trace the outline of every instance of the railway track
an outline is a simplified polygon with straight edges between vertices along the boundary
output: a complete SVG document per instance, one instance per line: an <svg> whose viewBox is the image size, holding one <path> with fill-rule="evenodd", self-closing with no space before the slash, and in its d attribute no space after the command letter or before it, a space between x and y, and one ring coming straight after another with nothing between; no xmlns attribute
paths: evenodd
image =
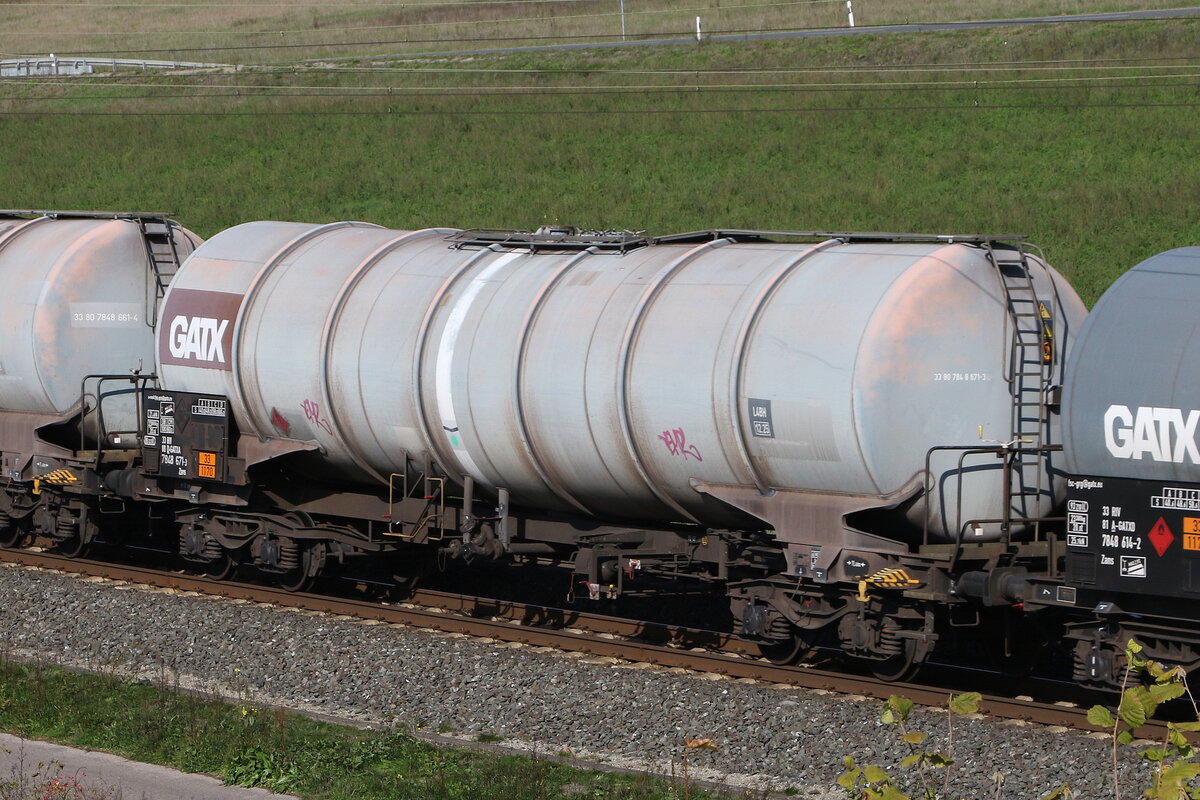
<svg viewBox="0 0 1200 800"><path fill-rule="evenodd" d="M59 555L32 550L0 549L0 563L15 564L160 588L164 588L463 635L671 668L880 699L900 694L923 706L942 707L953 690L912 683L890 682L873 677L805 666L780 666L761 659L756 647L727 634L504 600L496 600L438 591L418 590L405 603L391 604L310 593L293 593L278 588ZM994 717L1096 732L1086 719L1087 705L1035 701L1026 696L983 695L980 712ZM1165 723L1150 722L1140 732L1149 738L1165 734Z"/></svg>

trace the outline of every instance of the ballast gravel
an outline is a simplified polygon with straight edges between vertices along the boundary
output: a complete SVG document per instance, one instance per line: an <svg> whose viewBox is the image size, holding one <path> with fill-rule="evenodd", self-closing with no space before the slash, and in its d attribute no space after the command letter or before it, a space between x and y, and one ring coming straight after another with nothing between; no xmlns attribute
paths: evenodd
<svg viewBox="0 0 1200 800"><path fill-rule="evenodd" d="M80 578L7 565L0 570L0 647L9 655L148 678L243 700L423 731L451 731L466 739L494 733L518 748L551 756L564 751L624 767L678 775L685 738L711 738L719 748L688 753L690 773L736 787L791 789L804 798L845 797L833 784L847 756L905 775L898 763L910 752L896 727L881 724L878 701L579 657L538 648L506 646L470 638ZM1111 743L1102 735L956 716L953 722L953 797L1037 798L1066 782L1081 799L1112 796ZM1135 797L1149 784L1152 766L1127 750L1121 757L1122 794ZM908 725L929 735L933 749L944 749L948 724L944 710L915 709Z"/></svg>

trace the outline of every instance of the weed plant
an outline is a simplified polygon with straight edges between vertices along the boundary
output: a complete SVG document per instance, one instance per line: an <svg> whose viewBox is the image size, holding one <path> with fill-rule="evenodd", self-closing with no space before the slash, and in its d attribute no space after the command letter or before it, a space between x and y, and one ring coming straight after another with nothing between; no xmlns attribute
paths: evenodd
<svg viewBox="0 0 1200 800"><path fill-rule="evenodd" d="M1200 731L1200 706L1191 692L1186 671L1181 666L1168 667L1145 656L1143 646L1130 639L1121 657L1123 672L1119 701L1115 709L1097 704L1088 711L1088 722L1109 732L1112 751L1111 796L1117 800L1131 795L1120 766L1121 747L1132 747L1151 768L1144 790L1138 796L1143 800L1200 800L1200 754L1193 740ZM953 716L976 713L982 696L974 692L949 697L947 704L947 736L944 750L932 750L927 735L911 728L912 701L902 696L890 696L881 709L880 722L896 728L910 751L895 768L859 764L853 756L845 756L846 771L836 780L849 800L959 800L964 797L954 787ZM1189 720L1168 722L1162 741L1138 740L1138 733L1166 703L1181 702L1185 697L1191 712ZM1042 796L1039 800L1064 800L1077 796L1065 782ZM996 800L1002 797L1006 776L999 771L991 776Z"/></svg>
<svg viewBox="0 0 1200 800"><path fill-rule="evenodd" d="M0 800L120 800L119 787L100 784L88 778L87 772L69 773L61 762L51 762L27 763L19 753L15 754L5 748L5 756L15 756L9 775L0 778Z"/></svg>

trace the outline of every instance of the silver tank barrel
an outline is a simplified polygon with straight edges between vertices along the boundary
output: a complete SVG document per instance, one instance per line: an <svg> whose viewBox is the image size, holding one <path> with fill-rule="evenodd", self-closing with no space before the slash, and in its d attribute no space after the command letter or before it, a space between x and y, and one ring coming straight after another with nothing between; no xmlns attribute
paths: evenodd
<svg viewBox="0 0 1200 800"><path fill-rule="evenodd" d="M1200 295L1200 247L1185 247L1156 255L1131 268L1104 293L1081 329L1073 357L1068 364L1063 407L1067 420L1064 435L1068 471L1075 475L1200 483L1200 326L1196 321L1196 300Z"/></svg>
<svg viewBox="0 0 1200 800"><path fill-rule="evenodd" d="M718 484L885 497L920 481L928 448L1010 439L1013 409L1007 381L1011 317L995 268L979 246L933 242L742 243L720 238L700 243L657 244L619 254L594 251L533 253L499 247L452 249L447 230L392 231L354 222L323 226L263 221L229 229L205 243L185 265L166 298L157 356L164 386L229 395L245 433L316 441L332 474L382 481L428 456L451 477L470 476L482 487L507 487L517 501L536 507L645 520L735 524L745 519L692 484ZM1002 485L996 456L970 456L958 472L958 452L935 457L934 529L945 509L966 519L1002 516ZM1038 294L1048 299L1061 354L1085 311L1074 292L1051 270L1032 258ZM925 502L900 510L919 527L925 520ZM1057 487L1040 499L1042 512L1054 502Z"/></svg>
<svg viewBox="0 0 1200 800"><path fill-rule="evenodd" d="M83 377L90 374L130 374L135 370L149 374L155 366L153 319L157 294L146 241L134 219L64 215L27 218L0 218L0 284L5 287L0 300L0 320L5 334L0 339L0 409L56 416L70 411L80 400ZM132 398L117 397L103 404L107 430L137 430L137 417ZM176 243L181 261L201 239L176 226Z"/></svg>

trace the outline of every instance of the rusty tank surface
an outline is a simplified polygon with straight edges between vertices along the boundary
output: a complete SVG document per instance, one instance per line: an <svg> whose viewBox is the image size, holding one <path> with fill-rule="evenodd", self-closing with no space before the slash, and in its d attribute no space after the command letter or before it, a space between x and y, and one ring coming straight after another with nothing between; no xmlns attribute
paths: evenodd
<svg viewBox="0 0 1200 800"><path fill-rule="evenodd" d="M201 240L160 214L124 214L0 211L0 282L6 288L0 302L0 318L6 335L0 340L0 409L50 418L102 406L109 446L135 446L138 425L133 397L95 376L154 372L155 310L171 273ZM95 414L87 418L95 426Z"/></svg>
<svg viewBox="0 0 1200 800"><path fill-rule="evenodd" d="M252 222L224 231L199 247L173 281L164 302L156 355L162 384L181 390L227 396L244 434L311 443L329 479L385 484L428 460L453 482L471 481L481 491L507 490L517 504L590 516L722 526L782 527L754 504L777 495L856 510L886 509L893 521L935 541L999 538L1007 504L1019 504L1021 516L1041 516L1063 497L1052 459L1019 471L1015 495L1000 477L1010 468L995 452L1006 442L1059 443L1059 421L1044 399L1086 310L1070 286L1037 255L985 237L810 236L815 241L778 241L750 232L704 232L650 240L634 236L520 236L439 229L396 231L360 223Z"/></svg>

